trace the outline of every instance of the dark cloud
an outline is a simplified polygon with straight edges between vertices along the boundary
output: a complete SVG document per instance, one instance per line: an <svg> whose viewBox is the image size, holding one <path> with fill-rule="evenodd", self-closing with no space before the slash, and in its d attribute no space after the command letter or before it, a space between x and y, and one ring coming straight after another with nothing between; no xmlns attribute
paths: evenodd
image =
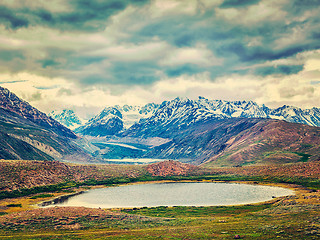
<svg viewBox="0 0 320 240"><path fill-rule="evenodd" d="M29 25L29 21L25 18L22 16L18 16L22 14L19 11L18 13L14 12L15 11L4 6L1 6L1 3L0 5L0 23L6 27L6 28L15 29L22 27L26 27Z"/></svg>
<svg viewBox="0 0 320 240"><path fill-rule="evenodd" d="M14 50L0 49L0 59L4 61L11 61L15 59L20 59L24 60L25 58L23 51L19 50Z"/></svg>
<svg viewBox="0 0 320 240"><path fill-rule="evenodd" d="M312 33L312 38L318 40L320 40L320 32L316 32Z"/></svg>
<svg viewBox="0 0 320 240"><path fill-rule="evenodd" d="M135 16L131 13L123 18L132 17L143 27L131 28L130 21L111 31L119 31L119 35L126 35L124 39L117 40L109 46L99 42L99 46L86 46L77 51L76 47L64 46L64 42L52 43L41 43L33 53L32 49L7 47L1 50L0 61L0 70L6 68L13 72L24 70L42 75L64 77L85 85L101 84L147 85L159 80L159 76L177 77L181 75L191 75L204 72L209 72L212 78L235 73L240 74L246 74L249 70L251 65L295 56L296 54L320 48L320 22L318 14L311 15L315 9L320 7L318 1L308 1L296 0L282 6L275 6L275 15L278 9L284 15L250 22L243 22L244 16L236 21L232 21L218 16L218 9L206 9L204 13L198 9L193 15L175 13L160 15L154 18L147 16ZM112 24L110 17L121 12L130 5L141 7L147 4L149 0L111 0L107 1L95 0L69 0L67 11L50 11L49 7L28 8L24 6L11 7L0 6L0 23L9 31L14 32L20 28L30 28L30 34L33 34L31 26L43 26L48 32L52 29L59 30L59 34L71 33L88 34L105 30L108 24ZM136 59L129 62L126 57L115 57L111 55L103 55L103 50L119 46L137 46L147 44L155 41L159 41L171 49L188 48L196 49L199 44L205 49L210 50L215 57L223 61L222 66L201 66L194 64L158 65L163 61L162 57L166 54L158 54L148 61ZM254 74L263 76L273 74L294 74L302 70L302 65L287 66L286 64L276 67L264 67L253 70ZM246 8L259 3L259 0L225 0L218 8L236 8L232 10L243 12ZM295 31L302 40L292 41ZM75 44L87 45L80 40ZM278 43L280 39L285 39L282 45ZM102 50L100 55L99 50L100 44ZM148 55L141 51L141 55ZM90 72L91 65L93 70Z"/></svg>
<svg viewBox="0 0 320 240"><path fill-rule="evenodd" d="M242 0L225 0L220 6L221 8L225 8L240 7L246 7L250 5L256 4L261 1L259 0L244 0L246 1Z"/></svg>
<svg viewBox="0 0 320 240"><path fill-rule="evenodd" d="M72 90L64 88L60 88L59 91L58 91L56 96L58 97L65 96L71 96L73 94Z"/></svg>
<svg viewBox="0 0 320 240"><path fill-rule="evenodd" d="M179 47L192 46L197 38L197 37L190 33L185 33L187 34L181 34L181 36L178 36L178 37L174 39L174 44Z"/></svg>
<svg viewBox="0 0 320 240"><path fill-rule="evenodd" d="M319 8L320 2L319 4L319 0L293 0L288 2L290 3L287 6L286 4L287 9L286 10L296 14L303 12L307 10L310 10L315 8Z"/></svg>
<svg viewBox="0 0 320 240"><path fill-rule="evenodd" d="M78 81L83 85L101 85L105 84L124 85L132 86L133 85L146 85L151 84L158 80L157 71L159 71L159 67L153 62L141 62L135 63L115 62L109 67L105 69L101 69L101 73L88 73L78 77Z"/></svg>
<svg viewBox="0 0 320 240"><path fill-rule="evenodd" d="M126 8L129 4L136 5L140 5L149 1L147 0L112 0L108 1L92 0L89 1L85 0L69 0L69 4L72 10L68 12L51 12L45 8L30 9L23 6L14 8L10 8L0 5L0 24L6 25L6 28L16 29L24 27L41 25L39 26L47 26L61 30L90 31L96 31L103 30L107 23L108 18Z"/></svg>
<svg viewBox="0 0 320 240"><path fill-rule="evenodd" d="M159 80L159 78L156 73L159 69L159 68L155 63L149 62L129 63L125 63L121 62L123 63L117 63L112 67L110 72L111 72L114 77L113 82L119 84L124 84L133 85L140 84L144 85L146 84L150 84L158 80Z"/></svg>
<svg viewBox="0 0 320 240"><path fill-rule="evenodd" d="M274 66L262 67L255 69L254 73L257 75L265 76L275 74L282 74L284 75L295 74L303 70L303 65L281 65L279 66Z"/></svg>
<svg viewBox="0 0 320 240"><path fill-rule="evenodd" d="M7 83L5 84L10 83L16 83L27 82L27 80L17 80L13 81L0 81L0 84L4 84Z"/></svg>
<svg viewBox="0 0 320 240"><path fill-rule="evenodd" d="M50 67L54 67L60 65L60 63L52 59L42 59L44 60L40 60L37 62L41 63L42 67L45 68Z"/></svg>
<svg viewBox="0 0 320 240"><path fill-rule="evenodd" d="M175 67L170 67L164 72L170 77L176 77L184 74L191 75L201 72L202 72L206 69L196 66L197 65L187 64L186 65Z"/></svg>

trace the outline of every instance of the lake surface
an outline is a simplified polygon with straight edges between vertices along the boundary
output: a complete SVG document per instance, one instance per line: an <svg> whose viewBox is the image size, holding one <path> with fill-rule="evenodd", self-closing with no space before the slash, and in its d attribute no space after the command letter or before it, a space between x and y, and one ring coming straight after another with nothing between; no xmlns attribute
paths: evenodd
<svg viewBox="0 0 320 240"><path fill-rule="evenodd" d="M105 163L114 164L148 164L159 162L167 160L168 159L159 159L141 158L124 158L122 159L105 159L103 160Z"/></svg>
<svg viewBox="0 0 320 240"><path fill-rule="evenodd" d="M245 204L261 202L270 200L274 197L286 196L294 194L294 191L285 188L266 186L244 184L228 183L178 182L180 183L161 183L139 184L105 188L95 189L90 190L84 193L70 198L63 203L55 204L55 206L76 206L110 208L148 207L163 206L206 206L229 205Z"/></svg>

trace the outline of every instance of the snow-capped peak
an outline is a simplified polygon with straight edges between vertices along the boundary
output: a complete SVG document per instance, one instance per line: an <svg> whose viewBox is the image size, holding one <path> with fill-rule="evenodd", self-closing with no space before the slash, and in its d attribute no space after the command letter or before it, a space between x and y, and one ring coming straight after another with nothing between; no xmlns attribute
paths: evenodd
<svg viewBox="0 0 320 240"><path fill-rule="evenodd" d="M84 120L80 119L75 113L73 110L67 109L65 109L61 111L53 111L49 113L49 116L56 120L65 126L73 130L74 129L80 126L84 123Z"/></svg>

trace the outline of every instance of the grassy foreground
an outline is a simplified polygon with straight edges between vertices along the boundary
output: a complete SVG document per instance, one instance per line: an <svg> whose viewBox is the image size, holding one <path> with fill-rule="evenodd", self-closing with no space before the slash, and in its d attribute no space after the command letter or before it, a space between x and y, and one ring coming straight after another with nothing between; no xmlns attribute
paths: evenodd
<svg viewBox="0 0 320 240"><path fill-rule="evenodd" d="M261 175L261 167L259 168L241 168L212 170L206 169L194 175L185 176L151 176L147 174L127 178L119 177L97 180L84 181L80 183L75 181L56 185L49 185L52 192L45 188L43 192L39 192L16 198L4 198L0 202L0 239L320 239L320 206L319 177L313 174L302 174L281 175L275 170L266 175ZM233 181L251 182L257 184L268 184L288 187L296 189L296 195L279 198L264 203L234 206L214 207L159 207L149 208L115 209L110 210L73 207L53 207L41 209L32 207L35 203L71 192L89 188L93 185L102 185L122 184L127 182L146 181L156 180ZM290 169L296 169L302 165L289 166ZM286 168L286 173L290 172Z"/></svg>

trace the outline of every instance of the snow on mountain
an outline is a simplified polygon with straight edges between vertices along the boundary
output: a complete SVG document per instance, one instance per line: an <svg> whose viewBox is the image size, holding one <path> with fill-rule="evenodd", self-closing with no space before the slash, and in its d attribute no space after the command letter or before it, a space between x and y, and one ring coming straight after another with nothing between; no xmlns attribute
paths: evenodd
<svg viewBox="0 0 320 240"><path fill-rule="evenodd" d="M48 115L65 126L72 130L80 126L84 123L84 120L80 119L75 113L73 110L69 110L65 109L66 110L58 111L53 111Z"/></svg>
<svg viewBox="0 0 320 240"><path fill-rule="evenodd" d="M124 133L125 136L168 136L174 132L194 124L211 120L216 120L230 118L268 118L284 120L289 122L300 123L315 126L320 126L320 108L314 108L305 110L295 107L285 106L274 109L269 108L264 105L261 106L252 101L235 101L211 100L201 97L196 100L191 100L187 98L177 98L173 100L163 102L151 117L142 120L137 124L133 125L129 130Z"/></svg>
<svg viewBox="0 0 320 240"><path fill-rule="evenodd" d="M269 112L269 116L270 118L286 120L285 121L305 124L313 126L320 126L320 108L305 109L305 110L296 107L284 105L285 106L280 107Z"/></svg>
<svg viewBox="0 0 320 240"><path fill-rule="evenodd" d="M144 128L146 130L141 130L145 134L149 131L155 136L159 133L184 128L193 124L204 121L231 118L269 118L283 120L290 122L299 123L315 126L320 126L320 108L304 109L285 105L275 109L269 108L264 105L259 105L252 101L237 101L215 100L210 100L200 96L197 100L191 100L187 98L177 98L170 101L164 101L161 105L151 103L144 106L128 105L117 105L110 107L106 107L103 111L83 125L75 130L75 131L84 135L103 136L117 134L121 132L126 132L130 135L134 135L140 129ZM73 129L81 124L81 120L76 117L73 111L69 110L65 110L60 113L51 112L51 116L66 126Z"/></svg>
<svg viewBox="0 0 320 240"><path fill-rule="evenodd" d="M74 131L83 135L100 136L114 135L122 131L127 129L136 123L143 119L150 117L154 112L159 105L151 103L144 106L133 106L125 105L121 106L117 105L113 107L107 107L100 113L96 116L91 119L85 124L78 128Z"/></svg>
<svg viewBox="0 0 320 240"><path fill-rule="evenodd" d="M155 111L158 107L160 105L152 103L150 103L144 106L140 106L134 105L135 106L125 105L121 106L117 105L113 107L117 109L121 112L124 129L128 129L130 127L134 124L140 121L140 119L144 119L150 117Z"/></svg>
<svg viewBox="0 0 320 240"><path fill-rule="evenodd" d="M122 115L120 111L118 109L111 107L106 107L105 109L96 116L90 119L87 123L82 126L75 129L75 132L85 135L95 136L97 137L102 136L113 135L117 133L123 129Z"/></svg>

